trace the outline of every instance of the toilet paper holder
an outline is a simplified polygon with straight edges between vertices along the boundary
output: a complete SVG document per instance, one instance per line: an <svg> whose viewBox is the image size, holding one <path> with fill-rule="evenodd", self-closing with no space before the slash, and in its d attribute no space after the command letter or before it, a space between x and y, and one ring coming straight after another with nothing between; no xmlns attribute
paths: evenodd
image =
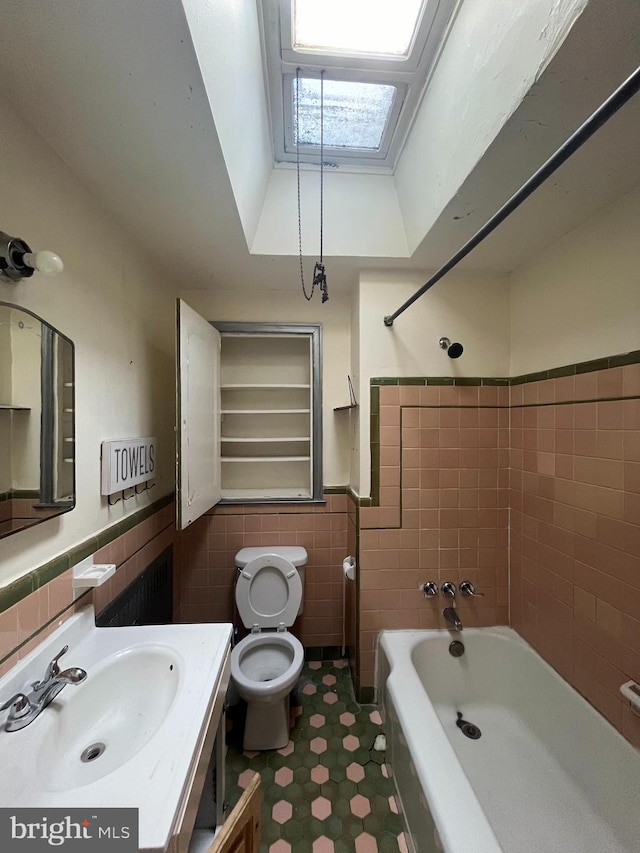
<svg viewBox="0 0 640 853"><path fill-rule="evenodd" d="M356 561L354 557L349 555L343 561L343 572L345 577L349 580L355 580L356 570Z"/></svg>

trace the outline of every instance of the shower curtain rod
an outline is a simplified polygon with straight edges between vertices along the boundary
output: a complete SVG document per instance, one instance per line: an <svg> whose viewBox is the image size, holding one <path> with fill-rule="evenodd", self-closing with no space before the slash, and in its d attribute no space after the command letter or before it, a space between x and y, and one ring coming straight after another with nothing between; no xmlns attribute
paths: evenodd
<svg viewBox="0 0 640 853"><path fill-rule="evenodd" d="M619 87L560 147L486 223L421 287L393 313L384 317L384 324L389 327L393 325L395 319L425 293L479 244L555 171L640 89L640 66Z"/></svg>

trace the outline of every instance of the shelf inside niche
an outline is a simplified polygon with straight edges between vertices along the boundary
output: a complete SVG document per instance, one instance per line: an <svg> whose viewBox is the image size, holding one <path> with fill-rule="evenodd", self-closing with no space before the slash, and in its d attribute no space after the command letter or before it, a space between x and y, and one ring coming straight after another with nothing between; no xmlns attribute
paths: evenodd
<svg viewBox="0 0 640 853"><path fill-rule="evenodd" d="M266 389L270 390L303 389L310 389L310 383L225 383L221 385L221 391L230 390L261 390Z"/></svg>
<svg viewBox="0 0 640 853"><path fill-rule="evenodd" d="M222 488L222 501L239 501L243 502L247 501L260 502L279 501L288 502L307 501L311 500L312 496L310 490L302 490L296 491L291 488L244 489Z"/></svg>
<svg viewBox="0 0 640 853"><path fill-rule="evenodd" d="M289 436L267 437L241 437L221 436L221 442L244 444L279 443L310 442L310 436Z"/></svg>
<svg viewBox="0 0 640 853"><path fill-rule="evenodd" d="M0 410L21 411L30 411L31 407L20 406L11 404L0 404Z"/></svg>
<svg viewBox="0 0 640 853"><path fill-rule="evenodd" d="M247 463L278 462L282 463L291 462L310 462L311 456L282 456L274 455L272 456L224 456L220 458L223 463Z"/></svg>
<svg viewBox="0 0 640 853"><path fill-rule="evenodd" d="M311 410L308 408L297 409L221 409L221 415L241 415L250 414L248 415L261 414L265 415L272 414L309 414Z"/></svg>

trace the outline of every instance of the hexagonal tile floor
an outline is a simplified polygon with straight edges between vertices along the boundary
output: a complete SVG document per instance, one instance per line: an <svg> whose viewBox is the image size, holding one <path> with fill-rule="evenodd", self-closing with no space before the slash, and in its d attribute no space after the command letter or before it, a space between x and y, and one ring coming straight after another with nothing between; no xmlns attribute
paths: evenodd
<svg viewBox="0 0 640 853"><path fill-rule="evenodd" d="M406 853L407 847L392 784L387 774L384 753L373 749L376 736L382 732L381 716L374 706L361 706L355 702L349 669L345 660L306 662L300 680L292 697L292 726L290 743L282 750L246 753L242 751L243 706L229 708L227 766L227 798L232 808L253 772L259 772L263 782L262 838L261 853Z"/></svg>

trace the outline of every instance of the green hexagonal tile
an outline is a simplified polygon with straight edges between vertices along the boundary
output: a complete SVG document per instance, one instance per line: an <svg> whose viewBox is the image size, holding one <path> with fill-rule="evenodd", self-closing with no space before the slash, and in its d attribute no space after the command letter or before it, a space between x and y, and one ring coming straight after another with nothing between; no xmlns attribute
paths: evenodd
<svg viewBox="0 0 640 853"><path fill-rule="evenodd" d="M310 781L302 785L302 793L305 800L310 802L317 798L320 794L320 787L316 782Z"/></svg>
<svg viewBox="0 0 640 853"><path fill-rule="evenodd" d="M263 842L269 844L277 841L280 837L281 826L276 822L272 820L270 814L262 816L262 838Z"/></svg>
<svg viewBox="0 0 640 853"><path fill-rule="evenodd" d="M301 766L310 769L314 768L319 763L324 763L324 757L328 754L325 752L320 756L314 753L309 750L305 750L305 751L301 758Z"/></svg>
<svg viewBox="0 0 640 853"><path fill-rule="evenodd" d="M381 833L384 827L384 820L381 815L371 813L363 818L363 825L365 831L376 837Z"/></svg>
<svg viewBox="0 0 640 853"><path fill-rule="evenodd" d="M310 781L310 768L304 766L300 766L295 769L293 773L293 777L295 782L300 785L303 786Z"/></svg>
<svg viewBox="0 0 640 853"><path fill-rule="evenodd" d="M332 815L322 822L324 833L328 838L335 840L343 836L343 822L339 815Z"/></svg>
<svg viewBox="0 0 640 853"><path fill-rule="evenodd" d="M373 798L377 792L378 794L378 788L376 782L371 778L366 775L363 780L357 783L358 793L359 793L368 798Z"/></svg>
<svg viewBox="0 0 640 853"><path fill-rule="evenodd" d="M303 800L304 800L302 785L294 782L287 786L285 790L286 798L290 803L295 804ZM282 790L280 795L282 797Z"/></svg>
<svg viewBox="0 0 640 853"><path fill-rule="evenodd" d="M357 783L356 783L346 778L338 783L338 797L346 799L350 799L358 793L360 793Z"/></svg>
<svg viewBox="0 0 640 853"><path fill-rule="evenodd" d="M334 813L345 821L348 818L353 818L350 808L349 800L339 799L337 802L333 803Z"/></svg>
<svg viewBox="0 0 640 853"><path fill-rule="evenodd" d="M282 827L281 837L294 845L294 849L299 850L299 844L304 838L304 826L302 821L293 819L286 822ZM311 845L311 839L304 839L310 843Z"/></svg>
<svg viewBox="0 0 640 853"><path fill-rule="evenodd" d="M384 830L389 832L397 837L400 832L404 831L404 823L401 815L388 811L383 817L383 826Z"/></svg>
<svg viewBox="0 0 640 853"><path fill-rule="evenodd" d="M403 830L399 828L398 833L394 834L389 832L383 832L376 836L376 839L379 853L398 853L399 849L397 835Z"/></svg>

